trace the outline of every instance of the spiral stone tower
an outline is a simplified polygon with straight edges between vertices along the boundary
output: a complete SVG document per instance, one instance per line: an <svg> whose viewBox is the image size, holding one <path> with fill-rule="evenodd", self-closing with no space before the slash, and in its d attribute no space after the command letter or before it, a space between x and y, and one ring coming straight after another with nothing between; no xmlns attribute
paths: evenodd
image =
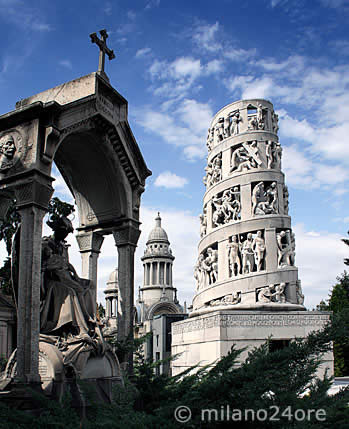
<svg viewBox="0 0 349 429"><path fill-rule="evenodd" d="M233 344L250 348L261 344L272 335L275 348L285 346L293 337L304 337L312 330L321 328L328 319L329 313L307 312L303 304L304 298L295 261L295 237L288 212L288 191L282 169L282 148L278 138L278 116L270 102L262 99L239 100L227 105L215 115L208 130L207 143L208 155L204 182L206 189L203 200L203 210L200 216L200 239L198 247L198 257L194 272L196 287L193 303L193 310L188 319L174 324L172 328L172 354L183 353L173 364L173 375L197 363L208 364L227 353ZM327 367L331 369L332 355L327 355Z"/></svg>
<svg viewBox="0 0 349 429"><path fill-rule="evenodd" d="M225 107L215 115L208 133L207 145L209 153L204 181L206 188L203 204L203 213L200 217L201 225L198 261L195 270L197 285L196 294L193 301L194 314L210 307L220 306L253 309L304 310L303 299L298 278L298 271L295 265L295 238L291 228L291 220L288 214L288 192L281 166L282 149L277 137L278 125L277 117L270 102L256 99L235 102Z"/></svg>

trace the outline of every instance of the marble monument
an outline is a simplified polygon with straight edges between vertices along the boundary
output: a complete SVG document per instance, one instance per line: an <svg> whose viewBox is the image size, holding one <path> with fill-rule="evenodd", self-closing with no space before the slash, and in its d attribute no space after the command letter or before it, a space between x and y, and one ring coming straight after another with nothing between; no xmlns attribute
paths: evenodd
<svg viewBox="0 0 349 429"><path fill-rule="evenodd" d="M220 110L213 119L207 135L208 158L204 182L206 189L203 200L203 210L200 216L200 239L198 247L198 256L194 271L196 287L192 305L193 309L188 319L172 325L172 354L181 353L180 357L172 363L173 375L193 365L211 364L230 350L232 344L249 348L260 345L271 335L271 341L288 341L295 337L304 337L312 330L321 328L329 319L329 313L307 312L303 304L304 299L295 260L296 250L295 236L288 211L288 191L282 169L282 148L278 138L278 116L270 102L262 99L251 99L232 103ZM324 365L332 368L332 356L329 352ZM241 360L246 357L247 351L241 355Z"/></svg>

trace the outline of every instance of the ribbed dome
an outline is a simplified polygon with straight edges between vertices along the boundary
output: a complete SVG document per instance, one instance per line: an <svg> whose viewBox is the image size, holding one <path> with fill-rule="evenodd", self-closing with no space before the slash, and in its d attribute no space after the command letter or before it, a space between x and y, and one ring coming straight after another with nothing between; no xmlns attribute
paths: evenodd
<svg viewBox="0 0 349 429"><path fill-rule="evenodd" d="M158 211L158 215L155 219L156 223L156 225L152 230L149 235L148 239L147 244L151 242L165 241L165 242L169 243L167 234L165 230L161 227L161 219L160 214Z"/></svg>
<svg viewBox="0 0 349 429"><path fill-rule="evenodd" d="M107 293L108 291L118 289L118 269L116 268L110 275L105 288L104 292Z"/></svg>

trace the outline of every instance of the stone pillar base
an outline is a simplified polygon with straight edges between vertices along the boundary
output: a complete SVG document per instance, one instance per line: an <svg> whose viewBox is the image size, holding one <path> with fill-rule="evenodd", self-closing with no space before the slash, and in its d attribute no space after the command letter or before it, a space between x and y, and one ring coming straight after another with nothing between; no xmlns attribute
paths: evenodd
<svg viewBox="0 0 349 429"><path fill-rule="evenodd" d="M186 319L172 324L172 355L181 354L178 358L171 362L172 368L172 375L176 375L194 365L201 367L208 365L213 365L216 360L228 354L233 344L239 349L247 347L245 351L241 353L239 360L241 364L247 357L248 353L252 348L260 346L272 335L272 340L291 340L295 338L304 338L312 331L321 329L329 319L330 312L304 311L277 311L219 310ZM328 352L324 357L324 362L318 370L318 376L322 375L327 367L329 371L329 375L333 375L333 352Z"/></svg>

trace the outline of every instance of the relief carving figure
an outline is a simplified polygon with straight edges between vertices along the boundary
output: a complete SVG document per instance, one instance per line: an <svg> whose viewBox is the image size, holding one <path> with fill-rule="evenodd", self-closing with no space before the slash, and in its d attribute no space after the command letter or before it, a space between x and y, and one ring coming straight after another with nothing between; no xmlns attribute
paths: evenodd
<svg viewBox="0 0 349 429"><path fill-rule="evenodd" d="M281 168L281 167L282 149L281 144L278 142L275 143L274 154L274 161L275 163L274 168L280 170Z"/></svg>
<svg viewBox="0 0 349 429"><path fill-rule="evenodd" d="M262 288L258 291L258 299L257 297L258 302L267 303L272 303L270 302L279 303L285 303L286 301L285 291L286 283L282 283L274 285L275 284L273 284L266 286Z"/></svg>
<svg viewBox="0 0 349 429"><path fill-rule="evenodd" d="M48 335L53 335L65 338L73 337L90 344L96 344L103 340L94 313L94 305L91 290L91 284L90 280L80 278L69 261L68 254L68 248L65 239L69 233L73 231L73 227L69 219L64 216L56 220L51 220L46 223L54 230L53 236L43 238L42 249L41 328L40 333Z"/></svg>
<svg viewBox="0 0 349 429"><path fill-rule="evenodd" d="M213 185L219 182L221 179L222 169L221 171L222 163L222 154L220 153L210 161L205 169L206 173L206 175L203 180L203 183L208 187Z"/></svg>
<svg viewBox="0 0 349 429"><path fill-rule="evenodd" d="M220 299L212 300L209 305L212 306L229 305L233 305L238 304L241 300L241 294L238 292L234 292L231 294L227 295Z"/></svg>
<svg viewBox="0 0 349 429"><path fill-rule="evenodd" d="M200 220L200 238L204 237L206 235L207 227L207 217L205 212L204 210L204 214L200 214L199 218Z"/></svg>
<svg viewBox="0 0 349 429"><path fill-rule="evenodd" d="M257 115L256 119L259 131L260 130L264 130L265 128L265 124L264 113L262 104L259 103L257 107Z"/></svg>
<svg viewBox="0 0 349 429"><path fill-rule="evenodd" d="M215 227L217 227L223 224L224 222L224 214L222 204L222 199L216 196L212 198L212 203L214 210L213 208L212 222Z"/></svg>
<svg viewBox="0 0 349 429"><path fill-rule="evenodd" d="M273 110L272 115L272 131L276 134L277 134L279 129L278 122L278 116Z"/></svg>
<svg viewBox="0 0 349 429"><path fill-rule="evenodd" d="M206 144L208 152L209 154L213 148L214 138L214 128L209 128L207 137Z"/></svg>
<svg viewBox="0 0 349 429"><path fill-rule="evenodd" d="M297 300L298 304L303 305L304 301L304 295L302 291L301 282L301 280L297 280L296 283L296 292Z"/></svg>
<svg viewBox="0 0 349 429"><path fill-rule="evenodd" d="M11 135L6 135L0 139L0 171L5 170L12 167L14 163L14 157L16 152L16 148L15 144L14 139Z"/></svg>
<svg viewBox="0 0 349 429"><path fill-rule="evenodd" d="M238 242L238 238L235 234L232 238L232 242L231 242L227 244L228 254L229 269L230 273L229 276L235 276L240 274L241 272L241 264L239 255L240 245Z"/></svg>
<svg viewBox="0 0 349 429"><path fill-rule="evenodd" d="M271 169L273 164L273 142L271 141L267 141L266 144L266 150L267 168L270 169Z"/></svg>
<svg viewBox="0 0 349 429"><path fill-rule="evenodd" d="M213 212L212 220L214 226L218 226L231 221L235 221L239 220L241 211L240 194L238 187L235 187L231 190L224 190L222 197L216 196L212 198Z"/></svg>
<svg viewBox="0 0 349 429"><path fill-rule="evenodd" d="M220 117L222 118L219 118L215 126L215 130L217 138L216 140L218 143L224 139L224 118Z"/></svg>
<svg viewBox="0 0 349 429"><path fill-rule="evenodd" d="M274 289L274 293L272 295L274 298L275 302L281 303L285 303L286 302L285 291L286 283L280 283L279 285L275 285Z"/></svg>
<svg viewBox="0 0 349 429"><path fill-rule="evenodd" d="M203 267L204 255L200 254L194 269L194 277L196 281L196 285L197 290L203 289L204 288L208 286L208 276L206 276L206 273Z"/></svg>
<svg viewBox="0 0 349 429"><path fill-rule="evenodd" d="M265 148L267 161L267 168L270 169L276 169L280 170L281 168L282 148L280 143L278 142L267 141L266 144Z"/></svg>
<svg viewBox="0 0 349 429"><path fill-rule="evenodd" d="M290 231L281 231L279 234L278 232L276 236L278 251L278 267L281 268L287 266L293 266L295 262L295 236L293 232L291 235Z"/></svg>
<svg viewBox="0 0 349 429"><path fill-rule="evenodd" d="M242 122L242 117L241 119L239 111L235 111L237 112L232 112L227 116L231 117L230 132L230 136L237 135L239 132L239 123Z"/></svg>
<svg viewBox="0 0 349 429"><path fill-rule="evenodd" d="M271 214L277 214L278 212L278 197L277 186L276 182L274 182L266 189L265 193L266 199L267 197L268 209L269 209Z"/></svg>
<svg viewBox="0 0 349 429"><path fill-rule="evenodd" d="M284 214L287 215L288 215L289 209L289 196L288 187L285 185L283 185L283 192L284 210Z"/></svg>
<svg viewBox="0 0 349 429"><path fill-rule="evenodd" d="M240 172L241 171L241 167L240 166L244 163L248 162L249 158L248 155L243 147L239 147L232 152L231 161L231 165L230 172L238 171L238 168Z"/></svg>
<svg viewBox="0 0 349 429"><path fill-rule="evenodd" d="M278 196L277 185L275 181L268 187L264 191L264 184L260 181L253 190L251 199L252 203L252 213L256 215L274 214L278 213Z"/></svg>
<svg viewBox="0 0 349 429"><path fill-rule="evenodd" d="M248 129L251 130L257 130L258 128L258 124L256 116L253 116L249 118L248 123Z"/></svg>
<svg viewBox="0 0 349 429"><path fill-rule="evenodd" d="M258 302L267 303L273 302L272 301L272 294L274 289L274 285L268 285L270 286L266 286L260 289L258 293Z"/></svg>
<svg viewBox="0 0 349 429"><path fill-rule="evenodd" d="M208 277L208 282L206 277L206 280L207 284L212 284L216 282L218 278L218 251L213 249L210 246L207 250L207 257L203 259L202 264L201 264L205 272Z"/></svg>
<svg viewBox="0 0 349 429"><path fill-rule="evenodd" d="M252 213L256 215L256 211L257 205L263 197L264 195L264 184L263 182L259 182L254 188L252 192L251 200L252 202Z"/></svg>
<svg viewBox="0 0 349 429"><path fill-rule="evenodd" d="M257 271L261 271L264 259L265 247L265 241L262 236L262 231L258 231L256 236L253 241L252 247L254 252L255 263L257 268Z"/></svg>
<svg viewBox="0 0 349 429"><path fill-rule="evenodd" d="M262 162L259 155L259 150L257 145L257 141L247 143L243 143L242 146L234 150L231 157L231 166L230 173L235 172L241 172L245 170L249 170L253 168L261 167Z"/></svg>
<svg viewBox="0 0 349 429"><path fill-rule="evenodd" d="M254 257L253 244L252 233L248 233L247 236L246 240L242 243L241 251L242 259L242 268L243 274L247 274L253 272L254 266Z"/></svg>
<svg viewBox="0 0 349 429"><path fill-rule="evenodd" d="M230 117L229 115L224 118L224 138L226 138L230 137L230 129L231 125L230 121Z"/></svg>

